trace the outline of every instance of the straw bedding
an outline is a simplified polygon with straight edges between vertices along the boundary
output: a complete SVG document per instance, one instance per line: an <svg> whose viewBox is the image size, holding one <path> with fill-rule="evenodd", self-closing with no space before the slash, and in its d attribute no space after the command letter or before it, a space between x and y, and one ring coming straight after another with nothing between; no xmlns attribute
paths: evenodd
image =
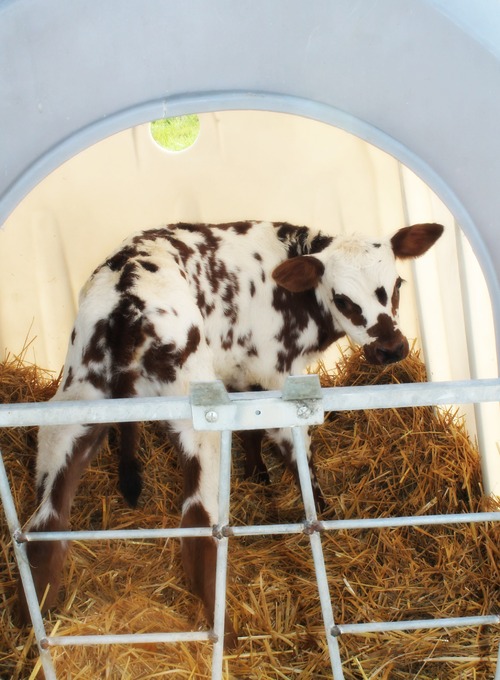
<svg viewBox="0 0 500 680"><path fill-rule="evenodd" d="M318 472L329 506L325 519L478 511L493 506L482 497L478 455L456 414L427 408L332 413L314 435ZM336 621L343 622L477 615L498 611L500 584L500 526L491 524L329 532L322 536ZM233 538L230 542L228 609L240 635L240 650L224 660L226 678L332 678L308 541L304 535L283 537ZM207 626L200 605L187 591L180 563L178 540L73 544L65 575L66 593L58 613L48 616L48 632L75 634L185 630ZM441 630L340 637L346 679L489 679L493 677L500 632L497 626L459 630ZM176 457L158 424L145 425L140 448L145 470L145 490L138 510L127 509L118 493L113 434L81 483L71 522L75 528L110 528L178 526L182 481ZM211 645L183 644L60 649L53 653L59 678L95 679L210 678ZM299 493L289 473L267 452L272 482L267 488L242 479L242 457L235 445L231 514L233 523L295 522L303 519ZM14 617L16 568L4 517L0 512L1 543L0 564L0 678L18 680L37 676L37 658L29 629L18 630ZM22 522L33 505L34 428L0 431L0 440ZM425 370L416 352L399 364L384 369L368 367L357 350L343 357L333 374L322 371L322 383L329 385L425 381ZM58 380L20 358L8 357L0 367L0 399L4 402L47 400L54 391Z"/></svg>

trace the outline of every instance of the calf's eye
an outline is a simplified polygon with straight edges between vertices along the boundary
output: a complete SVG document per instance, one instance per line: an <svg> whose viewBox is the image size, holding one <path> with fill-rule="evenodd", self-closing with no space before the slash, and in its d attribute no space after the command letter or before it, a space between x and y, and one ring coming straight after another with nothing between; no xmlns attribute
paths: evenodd
<svg viewBox="0 0 500 680"><path fill-rule="evenodd" d="M360 314L361 310L360 306L353 302L348 296L341 294L334 294L333 299L334 303L339 311L345 315Z"/></svg>
<svg viewBox="0 0 500 680"><path fill-rule="evenodd" d="M343 312L348 311L349 307L349 300L346 296L338 294L333 295L333 300L335 304L339 311Z"/></svg>

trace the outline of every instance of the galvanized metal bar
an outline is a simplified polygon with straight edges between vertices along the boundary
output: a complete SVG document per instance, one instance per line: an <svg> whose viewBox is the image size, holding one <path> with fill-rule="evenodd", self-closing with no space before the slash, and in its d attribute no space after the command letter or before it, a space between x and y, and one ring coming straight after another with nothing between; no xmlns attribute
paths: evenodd
<svg viewBox="0 0 500 680"><path fill-rule="evenodd" d="M481 513L468 513L448 515L431 515L396 517L380 518L366 518L343 520L319 520L316 524L316 530L321 531L360 529L380 529L413 526L444 525L448 524L489 522L500 521L500 512L485 512ZM283 524L240 526L232 525L229 530L232 536L245 536L291 534L304 532L304 524L299 523Z"/></svg>
<svg viewBox="0 0 500 680"><path fill-rule="evenodd" d="M162 633L164 632L142 634L138 633L128 634L113 634L73 636L50 636L45 639L45 644L51 647L83 646L112 645L119 644L123 645L134 644L149 644L158 643L201 642L210 641L212 638L212 631L198 631L192 632Z"/></svg>
<svg viewBox="0 0 500 680"><path fill-rule="evenodd" d="M56 540L74 541L133 540L213 536L213 529L206 527L178 527L174 528L148 529L98 530L86 530L43 532L23 532L17 529L14 533L14 537L18 543L39 541L44 542ZM491 522L500 521L500 512L481 512L444 515L433 515L411 516L379 518L364 518L344 520L330 520L318 521L317 528L321 531L335 530L393 528L411 526L443 525L448 524ZM304 523L292 523L288 524L252 525L231 525L225 528L227 535L236 536L273 535L300 533L304 531Z"/></svg>
<svg viewBox="0 0 500 680"><path fill-rule="evenodd" d="M55 670L50 653L45 647L46 633L38 602L37 596L26 551L26 545L20 545L13 539L13 548L25 594L27 604L32 622L35 638L37 642L41 662L46 680L56 680ZM9 483L1 451L0 452L0 496L11 535L20 530L20 525Z"/></svg>
<svg viewBox="0 0 500 680"><path fill-rule="evenodd" d="M331 388L323 388L324 407L326 411L338 411L383 408L393 408L423 406L500 401L500 378L491 379L460 381L447 381L427 383L411 383Z"/></svg>
<svg viewBox="0 0 500 680"><path fill-rule="evenodd" d="M330 633L335 624L334 619L320 534L313 530L309 535L322 614L334 680L344 680L338 640ZM292 433L300 486L305 509L307 526L314 527L317 517L311 480L305 442L305 433L303 427L293 427Z"/></svg>
<svg viewBox="0 0 500 680"><path fill-rule="evenodd" d="M473 627L485 625L500 625L500 615L487 615L485 616L478 616L416 620L412 621L386 622L373 622L354 624L338 624L332 629L331 634L337 636L344 634L362 634L412 630L442 628Z"/></svg>
<svg viewBox="0 0 500 680"><path fill-rule="evenodd" d="M29 426L44 424L93 423L191 419L192 408L188 397L160 397L83 401L55 401L31 404L0 404L0 427ZM382 408L500 401L500 379L486 379L480 380L326 388L322 388L323 408L328 411L337 411ZM212 423L206 422L203 428L215 430L261 429L268 427L290 427L318 422L321 409L306 419L298 413L294 402L282 401L281 392L261 392L257 398L254 393L229 394L231 408L226 419L222 416Z"/></svg>
<svg viewBox="0 0 500 680"><path fill-rule="evenodd" d="M144 529L60 531L54 532L28 532L16 531L14 537L19 543L26 542L62 540L69 541L132 540L172 538L213 536L213 528L203 527L194 528L178 527L176 528ZM378 529L414 526L444 525L449 524L491 522L500 521L500 512L482 512L480 513L466 513L446 515L433 515L411 516L379 518L365 518L342 520L318 520L316 527L319 531L359 529ZM304 532L305 527L304 523L253 525L229 525L225 529L228 536L245 536L295 534Z"/></svg>
<svg viewBox="0 0 500 680"><path fill-rule="evenodd" d="M132 398L108 399L73 401L67 400L38 403L0 404L0 427L9 427L43 425L56 425L82 423L105 423L191 419L191 410L188 397L136 397Z"/></svg>
<svg viewBox="0 0 500 680"><path fill-rule="evenodd" d="M321 529L328 530L389 528L412 526L423 526L468 523L475 523L495 521L500 521L500 512L482 512L480 513L470 513L443 515L429 515L413 516L366 519L332 520L324 521L320 522Z"/></svg>
<svg viewBox="0 0 500 680"><path fill-rule="evenodd" d="M218 502L219 507L218 528L217 536L218 540L216 570L214 624L214 631L216 639L213 649L212 660L212 680L222 680L224 644L224 632L225 624L227 567L229 545L227 536L223 535L223 528L227 526L229 522L231 462L232 431L223 431L221 435L220 450L219 497Z"/></svg>
<svg viewBox="0 0 500 680"><path fill-rule="evenodd" d="M95 530L40 532L25 532L19 531L15 533L15 538L19 543L26 542L44 542L56 540L75 541L131 540L176 538L189 537L201 537L213 535L213 530L208 527L177 527L175 528L141 529L103 530Z"/></svg>
<svg viewBox="0 0 500 680"><path fill-rule="evenodd" d="M292 427L292 434L300 487L304 505L304 509L307 522L313 523L317 521L317 516L310 474L309 464L305 442L305 433L303 427Z"/></svg>

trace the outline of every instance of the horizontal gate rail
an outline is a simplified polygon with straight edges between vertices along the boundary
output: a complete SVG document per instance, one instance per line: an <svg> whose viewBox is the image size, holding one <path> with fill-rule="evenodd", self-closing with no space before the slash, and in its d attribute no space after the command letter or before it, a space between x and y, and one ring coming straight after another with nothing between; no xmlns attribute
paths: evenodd
<svg viewBox="0 0 500 680"><path fill-rule="evenodd" d="M55 540L73 541L132 540L212 536L219 531L226 537L311 533L315 531L394 528L412 526L421 526L500 521L500 510L490 512L464 513L445 515L431 515L340 520L316 520L314 524L300 523L260 525L224 525L216 530L207 527L191 528L186 527L180 528L104 530L85 530L46 532L28 532L16 531L13 536L18 543L37 541L45 542Z"/></svg>
<svg viewBox="0 0 500 680"><path fill-rule="evenodd" d="M164 397L85 401L54 401L41 404L16 404L0 405L0 427L9 427L48 424L124 422L179 419L192 420L195 429L221 431L221 452L218 525L214 527L86 531L22 532L0 452L0 491L29 608L46 680L55 680L56 676L49 649L56 646L130 644L146 643L213 642L212 680L222 679L227 558L230 538L258 535L306 534L309 539L334 680L344 679L338 641L340 635L424 629L500 625L500 615L349 624L335 624L321 540L322 533L329 531L405 527L500 521L500 512L488 512L400 517L365 518L321 521L316 515L304 436L305 425L322 422L326 410L349 410L500 401L500 379L320 389L318 376L302 376L288 379L283 392L227 394L220 382L194 384L190 397ZM218 540L216 582L216 598L213 630L140 634L61 636L47 636L37 601L26 551L27 542L58 540L82 541L167 539L187 537L212 536ZM232 431L262 428L291 426L306 520L299 523L245 526L229 524L229 516ZM495 680L500 680L500 648Z"/></svg>
<svg viewBox="0 0 500 680"><path fill-rule="evenodd" d="M378 632L388 632L414 630L465 627L474 627L484 625L500 625L500 615L487 615L483 616L458 617L450 618L398 621L388 622L374 622L354 624L344 624L336 625L330 634L337 635L350 633L353 634L364 634Z"/></svg>
<svg viewBox="0 0 500 680"><path fill-rule="evenodd" d="M122 399L105 399L82 401L53 401L41 403L0 404L0 427L8 427L86 423L153 421L187 419L191 420L195 409L188 397L138 397ZM500 379L483 379L468 381L454 381L427 383L414 383L326 388L321 389L323 411L337 411L458 404L500 401ZM261 392L257 398L254 391L250 393L228 394L230 405L226 419L232 424L223 422L224 411L209 410L219 416L213 421L205 420L203 430L244 429L260 429L268 427L289 427L295 424L305 424L312 414L301 409L299 400L294 401L293 409L286 408L280 392ZM277 416L278 422L268 420L267 411Z"/></svg>

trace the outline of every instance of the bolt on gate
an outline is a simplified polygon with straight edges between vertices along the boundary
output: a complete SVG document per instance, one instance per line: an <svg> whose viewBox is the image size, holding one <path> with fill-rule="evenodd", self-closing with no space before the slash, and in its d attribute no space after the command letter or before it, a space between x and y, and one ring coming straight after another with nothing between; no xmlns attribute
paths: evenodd
<svg viewBox="0 0 500 680"><path fill-rule="evenodd" d="M133 530L74 531L24 533L20 525L3 460L0 452L0 495L13 541L13 546L26 596L46 680L57 679L50 651L54 646L98 645L211 641L213 645L212 664L212 680L222 679L226 577L229 540L242 536L270 534L306 534L309 538L331 667L333 680L344 680L338 641L340 635L423 629L500 625L500 615L494 613L482 616L342 624L335 623L320 535L328 531L478 522L500 521L500 512L321 521L317 518L310 477L304 436L306 427L323 421L325 411L332 411L500 401L500 379L333 388L321 388L317 375L289 377L282 392L271 392L228 394L220 381L192 384L190 397L165 397L28 404L0 405L0 427L52 424L115 422L191 419L195 430L221 432L220 453L219 522L212 528L176 528ZM62 540L90 541L116 539L155 539L212 536L218 540L214 629L194 632L74 636L48 636L42 619L26 554L26 542ZM305 518L301 523L245 526L230 525L229 521L232 431L292 427ZM500 680L500 645L494 679Z"/></svg>

